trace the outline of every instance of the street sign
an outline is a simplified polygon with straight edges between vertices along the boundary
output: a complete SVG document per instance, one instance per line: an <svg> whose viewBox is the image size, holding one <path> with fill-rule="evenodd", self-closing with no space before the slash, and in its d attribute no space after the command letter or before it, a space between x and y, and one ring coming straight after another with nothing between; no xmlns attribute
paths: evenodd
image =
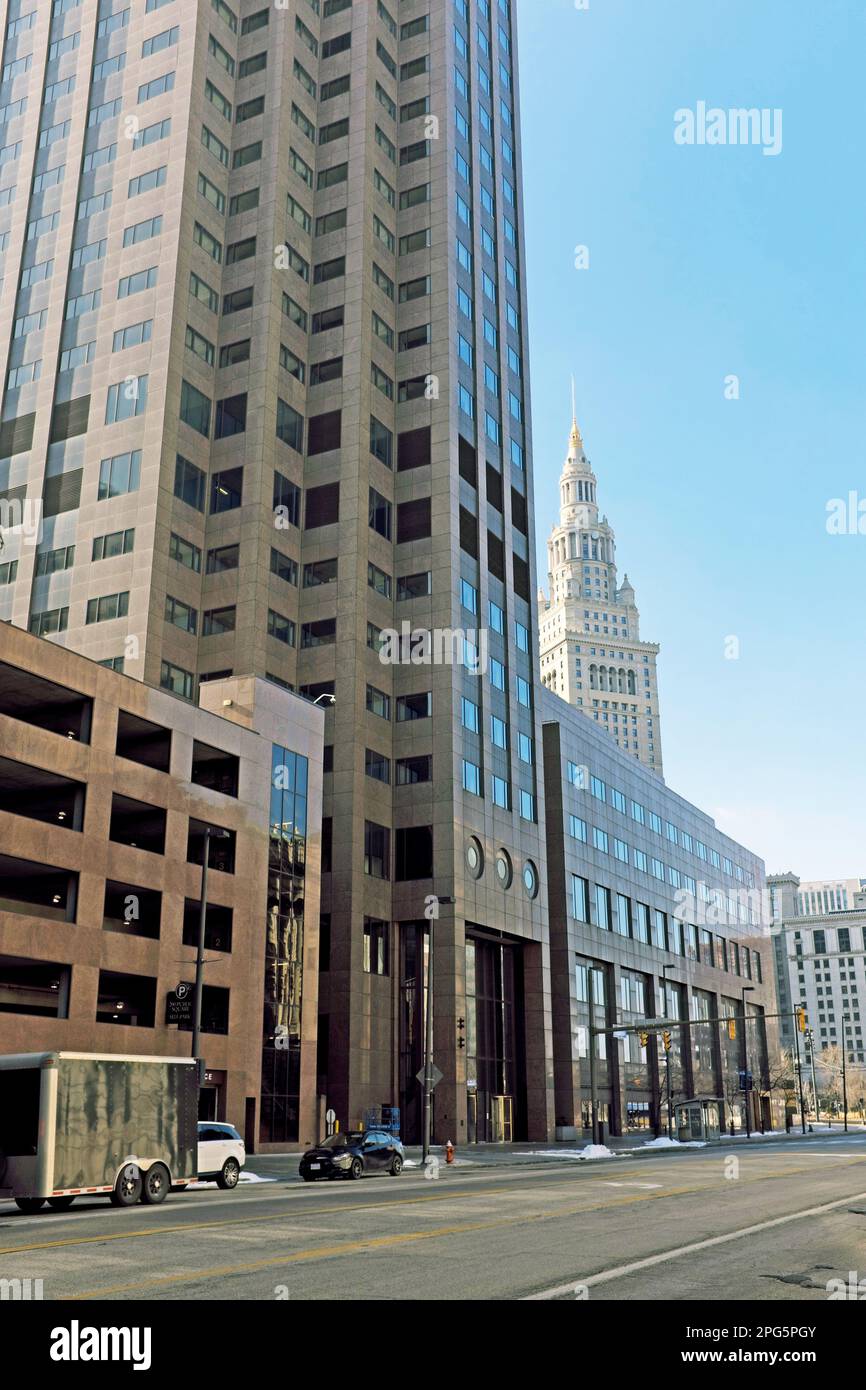
<svg viewBox="0 0 866 1390"><path fill-rule="evenodd" d="M614 1039L622 1041L626 1041L628 1039L629 1035L626 1031L614 1031L612 1035Z"/></svg>
<svg viewBox="0 0 866 1390"><path fill-rule="evenodd" d="M640 1031L644 1031L656 1029L669 1029L677 1025L677 1020L663 1018L638 1019L632 1026Z"/></svg>
<svg viewBox="0 0 866 1390"><path fill-rule="evenodd" d="M185 1000L190 994L193 987L188 982L180 981L177 985L175 991L176 998L181 1001Z"/></svg>
<svg viewBox="0 0 866 1390"><path fill-rule="evenodd" d="M431 1086L435 1088L444 1075L434 1062L431 1069ZM425 1068L422 1067L416 1075L416 1078L421 1085L424 1086L426 1077Z"/></svg>

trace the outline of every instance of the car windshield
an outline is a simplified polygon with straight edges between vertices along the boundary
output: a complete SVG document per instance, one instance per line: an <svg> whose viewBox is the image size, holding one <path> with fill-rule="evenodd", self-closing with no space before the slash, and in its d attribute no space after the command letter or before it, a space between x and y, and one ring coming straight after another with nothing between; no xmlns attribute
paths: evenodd
<svg viewBox="0 0 866 1390"><path fill-rule="evenodd" d="M327 1149L341 1149L357 1143L362 1137L360 1133L350 1132L345 1132L332 1135L323 1140L320 1147Z"/></svg>

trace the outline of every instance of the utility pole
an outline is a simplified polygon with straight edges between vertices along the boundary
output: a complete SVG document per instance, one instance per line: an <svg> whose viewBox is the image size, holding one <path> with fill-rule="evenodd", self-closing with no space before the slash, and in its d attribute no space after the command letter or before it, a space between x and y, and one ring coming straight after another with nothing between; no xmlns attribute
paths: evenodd
<svg viewBox="0 0 866 1390"><path fill-rule="evenodd" d="M425 1025L425 1060L424 1075L422 1163L426 1162L430 1152L432 1132L433 1055L433 962L434 920L430 917L428 929L428 956L426 977L427 989Z"/></svg>
<svg viewBox="0 0 866 1390"><path fill-rule="evenodd" d="M201 1055L201 1025L206 918L207 908L207 881L209 862L209 845L212 838L229 839L231 834L227 831L207 824L204 835L203 854L196 959L193 1018L192 1056L197 1059L199 1085L203 1085L204 1075L203 1059Z"/></svg>
<svg viewBox="0 0 866 1390"><path fill-rule="evenodd" d="M666 1061L667 1124L667 1138L672 1139L672 1093L671 1058L672 1038L671 1045L665 1049ZM667 972L675 967L668 962L663 968L664 1005L663 1016L667 1019L670 1015L669 1007Z"/></svg>
<svg viewBox="0 0 866 1390"><path fill-rule="evenodd" d="M749 1064L746 1004L746 993L755 991L753 986L744 986L742 992L743 1016L744 1087L745 1113L747 1132L747 1138L751 1138L751 1112Z"/></svg>
<svg viewBox="0 0 866 1390"><path fill-rule="evenodd" d="M799 1022L798 1013L795 1009L793 1016L796 1057L796 1069L798 1081L801 1118L801 1132L805 1134L806 1128L804 1105L804 1098L802 1074L802 1064L800 1055L799 1038L799 1032L798 1028Z"/></svg>
<svg viewBox="0 0 866 1390"><path fill-rule="evenodd" d="M848 1016L843 1014L842 1025L842 1077L843 1099L843 1118L844 1132L848 1133L848 1106L847 1087L846 1046L845 1027L848 1022Z"/></svg>
<svg viewBox="0 0 866 1390"><path fill-rule="evenodd" d="M816 1078L815 1061L814 1030L809 1028L806 1035L808 1040L815 1112L815 1119L816 1125L819 1121L819 1105Z"/></svg>

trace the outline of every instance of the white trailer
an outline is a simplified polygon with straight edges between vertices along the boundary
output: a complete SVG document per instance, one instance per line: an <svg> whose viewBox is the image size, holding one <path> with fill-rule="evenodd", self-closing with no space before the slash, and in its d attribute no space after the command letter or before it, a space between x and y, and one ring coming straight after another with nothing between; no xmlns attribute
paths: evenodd
<svg viewBox="0 0 866 1390"><path fill-rule="evenodd" d="M116 1206L129 1206L139 1200L151 1205L163 1201L172 1186L184 1186L197 1176L198 1071L195 1059L56 1051L0 1056L0 1195L12 1197L23 1212L38 1212L46 1202L56 1209L66 1209L78 1195L108 1195Z"/></svg>

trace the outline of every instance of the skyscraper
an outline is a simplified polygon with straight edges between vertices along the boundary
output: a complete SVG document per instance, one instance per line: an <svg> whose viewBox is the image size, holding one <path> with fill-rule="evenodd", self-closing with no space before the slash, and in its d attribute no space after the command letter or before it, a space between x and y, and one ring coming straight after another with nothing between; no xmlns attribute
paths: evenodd
<svg viewBox="0 0 866 1390"><path fill-rule="evenodd" d="M440 1138L545 1136L551 1128L550 1017L535 662L533 526L514 0L291 0L279 7L256 0L15 0L5 5L0 110L0 368L5 389L0 430L0 500L6 502L0 617L194 701L200 681L229 674L263 676L331 704L327 715L320 1044L320 1086L344 1125L397 1095L407 1138L417 1138L429 926L435 924L436 1130ZM403 625L432 634L430 659L397 659L386 638ZM10 525L29 502L43 509L38 545Z"/></svg>
<svg viewBox="0 0 866 1390"><path fill-rule="evenodd" d="M614 530L598 508L596 476L586 455L577 421L573 418L567 453L560 480L560 520L548 539L549 597L539 591L541 679L546 686L599 723L624 751L628 751L659 775L663 772L656 662L659 645L641 640L635 593L626 573L618 585Z"/></svg>

